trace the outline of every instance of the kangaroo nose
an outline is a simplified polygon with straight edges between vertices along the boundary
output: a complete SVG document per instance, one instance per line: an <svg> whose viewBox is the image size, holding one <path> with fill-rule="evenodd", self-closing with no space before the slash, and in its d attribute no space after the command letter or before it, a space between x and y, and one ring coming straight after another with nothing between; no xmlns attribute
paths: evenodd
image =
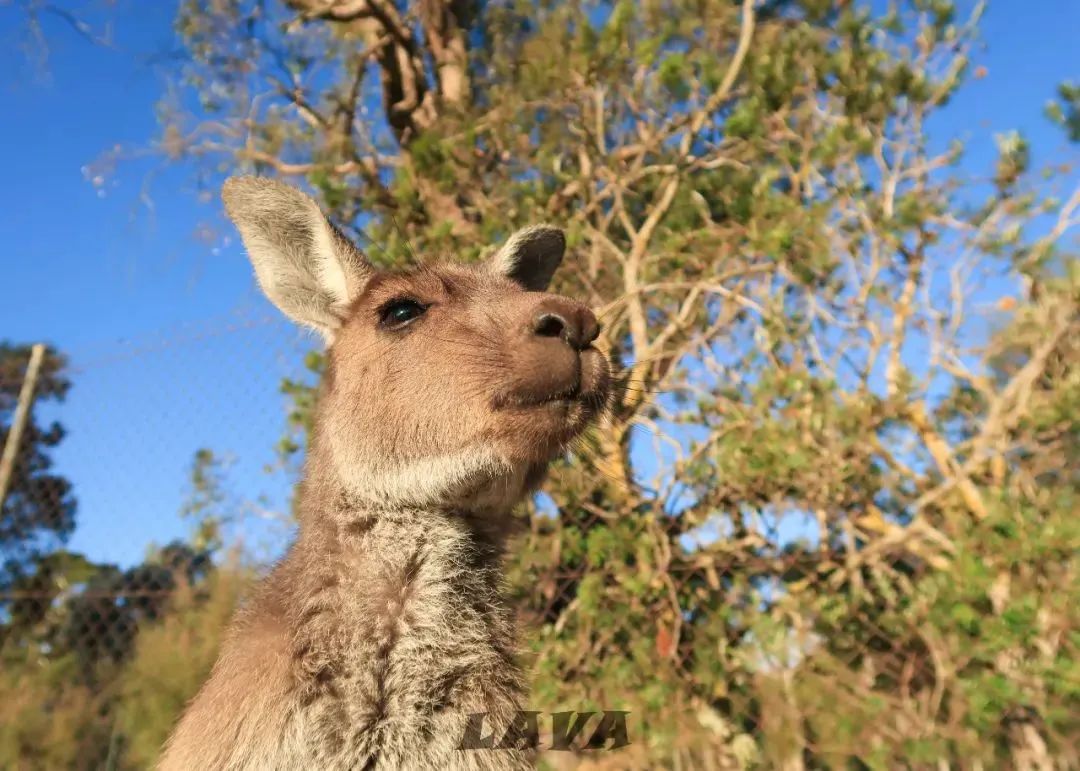
<svg viewBox="0 0 1080 771"><path fill-rule="evenodd" d="M583 350L596 339L599 333L599 325L594 315L588 308L562 300L546 300L535 310L532 327L535 336L559 338L576 350Z"/></svg>

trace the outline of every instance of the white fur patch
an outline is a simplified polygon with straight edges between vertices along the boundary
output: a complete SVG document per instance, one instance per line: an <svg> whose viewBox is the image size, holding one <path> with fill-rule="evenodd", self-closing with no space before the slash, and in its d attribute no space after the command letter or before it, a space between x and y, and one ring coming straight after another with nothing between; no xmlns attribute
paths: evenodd
<svg viewBox="0 0 1080 771"><path fill-rule="evenodd" d="M318 282L321 289L331 297L336 312L342 313L351 299L348 279L330 229L324 222L316 220L313 224L313 253ZM315 216L321 217L321 212Z"/></svg>
<svg viewBox="0 0 1080 771"><path fill-rule="evenodd" d="M518 282L530 291L545 291L564 254L566 241L562 231L549 225L536 225L516 231L491 259L489 266L494 273L510 278Z"/></svg>
<svg viewBox="0 0 1080 771"><path fill-rule="evenodd" d="M473 448L407 462L385 459L365 467L348 466L337 470L352 493L371 503L394 506L437 506L455 503L467 494L470 507L496 507L508 501L515 502L523 485L524 471L516 469L489 448Z"/></svg>

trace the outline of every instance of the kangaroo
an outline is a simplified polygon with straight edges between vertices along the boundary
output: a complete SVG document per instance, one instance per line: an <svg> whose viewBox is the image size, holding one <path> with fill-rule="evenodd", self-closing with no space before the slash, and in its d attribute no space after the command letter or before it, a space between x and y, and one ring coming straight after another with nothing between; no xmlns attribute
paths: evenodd
<svg viewBox="0 0 1080 771"><path fill-rule="evenodd" d="M470 713L486 713L485 727L499 737L524 705L524 676L516 660L512 614L501 594L501 561L513 526L512 507L541 483L549 464L605 407L611 383L607 358L592 345L600 330L596 318L583 304L545 291L565 251L563 232L543 224L518 231L483 264L434 263L398 272L377 270L303 192L267 178L234 176L225 183L222 194L227 214L238 228L263 292L287 317L320 331L327 340L327 359L297 503L298 532L293 545L235 615L209 678L188 706L163 751L160 769L525 769L535 764L530 748L459 750Z"/></svg>

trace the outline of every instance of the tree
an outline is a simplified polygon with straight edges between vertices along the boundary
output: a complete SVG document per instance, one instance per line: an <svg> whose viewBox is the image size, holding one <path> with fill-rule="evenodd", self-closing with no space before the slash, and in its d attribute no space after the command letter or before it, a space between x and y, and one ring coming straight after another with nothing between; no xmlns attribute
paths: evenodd
<svg viewBox="0 0 1080 771"><path fill-rule="evenodd" d="M0 610L31 624L42 603L35 596L21 602L7 599L14 590L30 595L37 589L34 577L37 562L64 542L73 529L76 506L70 482L54 472L50 451L59 445L66 432L56 420L46 426L39 423L37 405L48 401L60 402L66 397L70 384L63 372L66 365L64 357L52 348L47 348L34 391L31 411L22 435L6 497L0 503ZM20 346L0 342L0 436L7 440L30 356L30 346Z"/></svg>
<svg viewBox="0 0 1080 771"><path fill-rule="evenodd" d="M133 768L151 768L181 712L207 678L216 659L219 645L241 594L250 584L251 572L231 561L217 568L198 588L183 584L172 599L169 610L159 622L140 631L132 658L119 677L120 694L116 710L118 731L124 737L126 765ZM176 660L182 661L184 666L176 666Z"/></svg>
<svg viewBox="0 0 1080 771"><path fill-rule="evenodd" d="M1077 545L1067 516L1075 504L1076 465L1063 452L1075 434L1075 378L1066 372L1077 332L1076 291L1066 237L1078 222L1080 190L1053 196L1053 181L1032 173L1032 149L1020 134L1001 135L997 165L974 178L959 168L963 145L929 133L930 120L964 83L982 5L965 14L950 0L912 0L875 12L843 0L667 0L462 2L458 0L185 0L176 21L187 57L162 107L161 153L194 166L209 186L237 167L305 181L378 262L395 267L447 251L475 260L503 234L541 218L565 224L572 253L557 288L596 305L620 376L611 418L583 441L551 487L515 557L516 587L535 640L537 708L630 708L642 738L619 756L626 765L701 764L705 757L772 767L892 767L910 760L1038 767L1066 753L1078 730L1062 680L1074 659L1075 574L1061 558ZM1014 662L1036 654L1038 671ZM1004 328L989 346L985 329Z"/></svg>
<svg viewBox="0 0 1080 771"><path fill-rule="evenodd" d="M13 584L16 598L7 617L0 617L0 687L7 696L0 710L0 767L35 768L107 767L112 768L145 768L181 709L212 664L217 644L248 573L234 560L219 570L212 561L221 544L219 531L225 502L219 460L203 449L193 459L190 497L182 512L195 520L191 544L177 540L161 548L152 548L144 561L129 568L91 562L84 556L61 549L36 557L31 568ZM183 656L183 667L163 667L162 648Z"/></svg>
<svg viewBox="0 0 1080 771"><path fill-rule="evenodd" d="M1080 142L1080 87L1068 81L1061 84L1058 89L1057 101L1050 101L1047 106L1047 114L1050 119L1063 126L1071 142Z"/></svg>

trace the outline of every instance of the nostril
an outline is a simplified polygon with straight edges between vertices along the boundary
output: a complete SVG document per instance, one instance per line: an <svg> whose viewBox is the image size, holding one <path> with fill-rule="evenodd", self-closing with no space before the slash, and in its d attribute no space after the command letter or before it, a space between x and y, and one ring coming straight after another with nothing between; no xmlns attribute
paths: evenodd
<svg viewBox="0 0 1080 771"><path fill-rule="evenodd" d="M567 326L565 319L558 315L553 313L544 313L535 320L534 327L534 332L537 336L558 338L564 336Z"/></svg>

